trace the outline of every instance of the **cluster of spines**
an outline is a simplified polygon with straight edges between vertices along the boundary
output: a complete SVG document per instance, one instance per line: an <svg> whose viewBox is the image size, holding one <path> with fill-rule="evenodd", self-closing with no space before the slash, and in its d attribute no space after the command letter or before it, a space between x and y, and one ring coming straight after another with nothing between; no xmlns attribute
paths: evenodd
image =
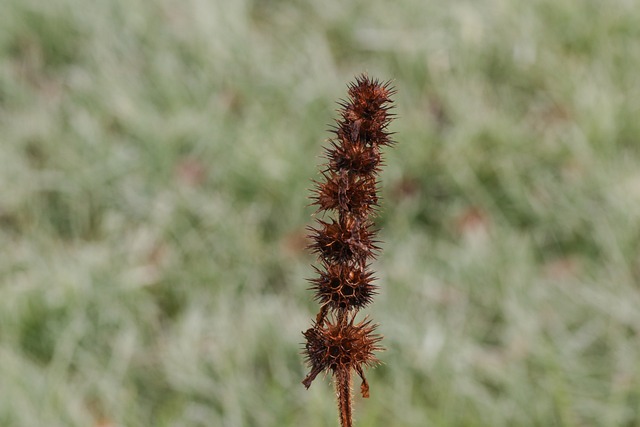
<svg viewBox="0 0 640 427"><path fill-rule="evenodd" d="M395 93L389 82L383 83L361 74L349 87L347 100L340 102L340 117L332 130L335 135L325 153L328 161L321 173L322 180L315 182L312 199L319 212L332 214L327 220L317 219L317 227L309 227L311 241L310 248L318 257L320 266L316 267L317 277L309 280L320 308L312 327L303 333L306 340L304 353L311 371L302 383L308 388L319 372L332 372L336 386L342 427L351 427L351 371L355 370L362 380L361 392L364 397L369 397L369 389L362 367L376 365L378 361L373 352L380 350L380 336L374 333L377 325L366 319L355 323L357 312L372 302L377 287L372 283L375 279L369 265L379 249L372 220L378 206L377 177L382 164L381 147L392 145L391 134L387 129L392 116L389 111L392 106L391 96Z"/></svg>

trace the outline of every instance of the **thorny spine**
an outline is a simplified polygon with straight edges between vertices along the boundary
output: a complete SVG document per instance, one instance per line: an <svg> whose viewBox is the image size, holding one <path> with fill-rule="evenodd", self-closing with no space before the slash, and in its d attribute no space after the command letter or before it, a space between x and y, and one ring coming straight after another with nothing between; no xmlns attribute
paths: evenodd
<svg viewBox="0 0 640 427"><path fill-rule="evenodd" d="M389 82L383 83L361 74L348 88L348 99L340 102L339 118L332 130L335 135L325 153L328 161L321 172L322 180L315 183L312 199L319 212L332 212L333 216L327 220L317 219L317 227L309 227L311 243L310 248L318 257L320 267L315 267L318 276L310 280L316 299L321 305L312 327L303 333L306 341L304 352L310 371L303 383L308 389L317 374L331 372L335 383L341 427L352 427L352 412L351 380L353 369L362 380L361 391L363 397L369 397L369 387L362 368L380 363L373 353L382 349L379 343L382 337L374 333L376 325L366 318L356 324L355 318L359 310L371 303L377 288L370 264L379 249L376 243L372 219L378 205L377 186L377 175L382 164L381 147L392 145L391 133L386 130L393 115L389 111L392 106L391 96L395 93Z"/></svg>

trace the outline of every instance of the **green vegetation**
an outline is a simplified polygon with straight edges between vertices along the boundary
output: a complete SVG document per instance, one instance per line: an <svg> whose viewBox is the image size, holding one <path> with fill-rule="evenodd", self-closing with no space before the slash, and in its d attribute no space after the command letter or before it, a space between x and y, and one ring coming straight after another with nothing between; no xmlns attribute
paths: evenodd
<svg viewBox="0 0 640 427"><path fill-rule="evenodd" d="M386 364L368 372L372 398L355 402L356 426L640 426L640 9L631 1L418 1L157 0L153 1L3 0L0 6L0 390L0 425L13 427L66 426L292 426L321 427L338 425L329 381L316 381L308 392L302 385L301 334L316 310L304 279L313 275L303 237L312 211L307 196L336 105L353 76L364 71L379 79L394 79L398 117L392 127L400 144L388 151L380 189L384 199L379 221L384 250L375 265L381 292L368 313L379 322L387 351L379 355Z"/></svg>

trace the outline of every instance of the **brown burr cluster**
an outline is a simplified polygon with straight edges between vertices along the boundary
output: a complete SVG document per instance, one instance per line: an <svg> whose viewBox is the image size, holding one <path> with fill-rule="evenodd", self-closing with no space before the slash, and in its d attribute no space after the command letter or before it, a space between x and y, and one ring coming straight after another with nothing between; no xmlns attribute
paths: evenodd
<svg viewBox="0 0 640 427"><path fill-rule="evenodd" d="M369 397L369 388L362 367L378 364L374 352L383 349L378 345L382 337L374 333L376 325L365 319L357 323L355 319L358 311L372 302L377 286L372 283L375 279L369 265L378 250L372 218L378 205L377 178L382 163L381 148L394 144L387 129L392 116L389 111L392 106L391 96L395 93L389 82L383 83L361 74L348 88L348 99L339 103L340 115L333 130L335 135L325 153L328 160L321 173L322 179L315 183L312 199L324 219L317 219L317 227L310 227L310 248L318 257L317 277L310 280L316 299L321 305L312 327L303 333L306 341L303 353L311 371L302 382L308 388L320 372L331 372L337 391L341 426L352 427L351 402L351 371L355 371L362 379L361 392L364 397Z"/></svg>

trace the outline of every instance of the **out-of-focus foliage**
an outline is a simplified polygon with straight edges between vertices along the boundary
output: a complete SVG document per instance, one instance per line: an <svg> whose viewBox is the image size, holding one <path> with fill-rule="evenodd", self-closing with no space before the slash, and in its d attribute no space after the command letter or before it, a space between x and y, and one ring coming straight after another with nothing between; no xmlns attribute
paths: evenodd
<svg viewBox="0 0 640 427"><path fill-rule="evenodd" d="M338 424L329 383L318 381L305 392L299 342L315 309L304 278L313 276L303 234L312 212L307 197L339 98L354 75L362 72L395 82L398 119L392 124L399 144L388 153L380 187L385 199L378 219L384 249L375 266L381 293L369 312L379 323L387 351L379 355L386 364L370 372L371 399L355 401L357 426L630 426L640 423L640 84L640 11L632 1L384 1L184 0L86 2L78 0L4 0L0 8L0 397L0 426L44 426L328 426Z"/></svg>

